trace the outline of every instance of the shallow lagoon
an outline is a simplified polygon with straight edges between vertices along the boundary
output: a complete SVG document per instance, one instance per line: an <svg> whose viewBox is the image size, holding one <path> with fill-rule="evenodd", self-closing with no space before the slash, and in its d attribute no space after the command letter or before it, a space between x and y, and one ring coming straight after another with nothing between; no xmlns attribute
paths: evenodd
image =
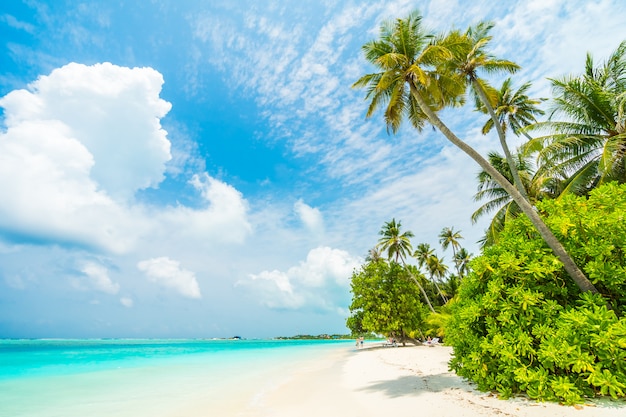
<svg viewBox="0 0 626 417"><path fill-rule="evenodd" d="M186 407L199 408L203 403L215 410L216 404L223 403L225 411L240 398L253 398L255 393L261 393L282 382L287 370L301 365L315 357L320 357L340 347L352 348L352 341L287 340L150 340L126 339L98 340L0 340L0 416L22 417L123 416L156 416L183 415Z"/></svg>

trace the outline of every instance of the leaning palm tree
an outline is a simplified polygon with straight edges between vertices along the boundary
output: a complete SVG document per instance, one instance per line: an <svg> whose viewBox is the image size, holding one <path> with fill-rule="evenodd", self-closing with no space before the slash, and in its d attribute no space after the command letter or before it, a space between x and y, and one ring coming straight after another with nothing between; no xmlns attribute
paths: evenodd
<svg viewBox="0 0 626 417"><path fill-rule="evenodd" d="M428 296L423 287L411 271L407 266L405 260L407 256L411 254L412 250L412 246L409 239L414 236L412 232L408 231L401 233L401 222L393 219L385 224L379 233L381 236L376 248L387 252L388 259L395 258L395 263L401 262L409 274L420 290L431 311L435 311Z"/></svg>
<svg viewBox="0 0 626 417"><path fill-rule="evenodd" d="M453 255L453 260L456 256L456 252L461 246L459 240L464 238L460 235L460 231L454 231L454 227L446 227L439 233L439 243L441 244L444 251L449 247L453 248L452 249ZM457 265L457 273L460 277L460 272Z"/></svg>
<svg viewBox="0 0 626 417"><path fill-rule="evenodd" d="M412 13L406 18L382 24L379 39L366 43L363 48L366 59L377 68L379 72L368 74L360 78L353 86L359 88L367 87L367 99L371 100L367 113L368 118L380 107L385 107L384 115L388 127L397 132L404 118L408 118L414 127L421 131L427 122L437 129L452 143L472 158L500 184L515 200L549 246L564 265L565 270L582 291L598 292L594 285L590 282L523 195L483 157L469 145L457 137L439 117L436 113L444 107L459 105L463 102L465 86L463 77L441 70L454 55L455 44L445 37L434 37L422 27L420 14Z"/></svg>
<svg viewBox="0 0 626 417"><path fill-rule="evenodd" d="M595 67L592 56L588 53L584 75L574 77L570 76L551 80L554 98L550 120L532 126L533 130L544 130L548 133L531 141L527 146L530 151L538 151L538 159L544 169L569 178L563 192L585 195L593 188L610 181L626 182L626 41L624 41L602 66ZM556 116L562 120L556 121Z"/></svg>
<svg viewBox="0 0 626 417"><path fill-rule="evenodd" d="M514 160L509 149L503 129L494 110L497 94L495 90L483 79L479 77L479 70L488 74L504 72L514 73L521 67L514 62L497 58L487 51L487 47L492 38L489 34L494 25L492 22L481 22L476 25L468 28L464 33L453 31L448 36L461 47L455 49L452 59L447 62L444 67L458 74L464 78L474 94L477 100L488 113L496 128L499 140L512 174L513 182L523 197L527 198L526 192L517 172Z"/></svg>

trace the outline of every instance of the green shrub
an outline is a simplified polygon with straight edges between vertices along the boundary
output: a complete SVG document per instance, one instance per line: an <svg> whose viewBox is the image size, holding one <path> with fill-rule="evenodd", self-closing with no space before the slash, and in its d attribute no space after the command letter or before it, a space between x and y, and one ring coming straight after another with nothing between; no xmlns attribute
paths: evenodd
<svg viewBox="0 0 626 417"><path fill-rule="evenodd" d="M593 191L588 198L569 196L541 203L538 208L549 226L598 289L602 295L582 294L564 271L561 264L543 241L525 216L507 223L497 245L486 248L481 256L473 260L471 274L463 280L446 329L447 342L454 347L454 354L449 366L458 374L476 383L479 389L499 392L503 398L522 392L534 399L556 401L572 404L583 402L585 398L599 396L624 397L626 393L626 319L620 319L626 306L626 262L624 256L626 245L626 185L609 184Z"/></svg>
<svg viewBox="0 0 626 417"><path fill-rule="evenodd" d="M396 337L402 342L407 339L416 338L426 315L426 309L420 301L420 293L418 287L411 279L406 269L398 263L380 260L366 263L360 270L354 271L351 280L352 303L349 307L351 314L346 323L347 327L355 334L370 332Z"/></svg>

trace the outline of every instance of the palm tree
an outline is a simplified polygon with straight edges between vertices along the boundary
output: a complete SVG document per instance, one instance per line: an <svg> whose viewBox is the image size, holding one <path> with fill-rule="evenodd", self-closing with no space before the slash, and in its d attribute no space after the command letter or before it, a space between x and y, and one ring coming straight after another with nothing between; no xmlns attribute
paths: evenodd
<svg viewBox="0 0 626 417"><path fill-rule="evenodd" d="M458 269L459 273L459 279L463 279L463 278L469 271L469 263L472 257L472 255L464 248L460 248L459 252L457 252L454 258L454 262Z"/></svg>
<svg viewBox="0 0 626 417"><path fill-rule="evenodd" d="M421 24L421 16L414 12L404 19L398 19L393 23L386 23L381 26L380 39L366 43L363 48L367 60L381 72L364 75L353 86L359 88L367 87L366 99L371 99L367 114L369 118L378 107L385 106L385 122L396 133L404 117L408 117L415 128L422 130L427 120L452 143L473 159L498 183L509 193L528 217L549 246L564 265L566 271L582 291L598 292L594 285L589 281L564 248L521 193L484 158L470 146L455 135L438 117L437 112L445 107L460 105L463 101L464 84L460 76L439 70L455 55L450 50L455 48L454 43L444 37L436 38L425 31Z"/></svg>
<svg viewBox="0 0 626 417"><path fill-rule="evenodd" d="M428 243L420 243L412 256L417 260L419 269L424 268L429 273L431 280L442 299L444 304L448 301L433 277L441 275L439 273L442 269L447 270L447 266L443 265L443 267L437 264L441 263Z"/></svg>
<svg viewBox="0 0 626 417"><path fill-rule="evenodd" d="M415 236L410 230L400 234L401 225L400 221L396 222L394 218L390 221L385 223L379 234L382 236L379 241L376 247L382 251L386 251L389 259L394 258L397 263L400 259L403 262L413 249L409 239Z"/></svg>
<svg viewBox="0 0 626 417"><path fill-rule="evenodd" d="M409 239L414 236L410 230L401 234L401 222L393 219L385 224L379 233L381 236L376 248L387 252L388 260L394 257L397 264L399 259L407 271L420 290L426 301L431 311L435 311L423 287L408 267L405 262L406 257L412 253L412 246Z"/></svg>
<svg viewBox="0 0 626 417"><path fill-rule="evenodd" d="M420 243L412 256L417 260L419 269L426 266L430 256L434 255L434 251L429 244L425 243Z"/></svg>
<svg viewBox="0 0 626 417"><path fill-rule="evenodd" d="M471 216L472 223L476 223L480 217L495 211L495 214L482 241L483 246L488 246L497 242L497 237L507 221L518 216L521 212L520 208L507 192L496 182L492 178L484 169L478 175L478 190L474 197L474 201L487 200ZM529 157L521 154L515 154L514 158L517 162L517 168L524 186L527 190L528 200L533 205L545 198L554 198L558 196L559 188L559 179L542 176L542 172L534 172ZM512 178L506 159L496 152L490 152L488 156L491 165L506 178Z"/></svg>
<svg viewBox="0 0 626 417"><path fill-rule="evenodd" d="M546 113L537 106L547 99L532 99L528 97L527 92L531 87L531 83L527 82L514 92L511 78L507 78L498 91L494 107L495 114L505 136L509 128L516 136L523 135L529 140L532 140L524 128L537 122L536 116ZM490 117L486 122L482 129L482 133L486 135L494 128L494 120ZM481 101L476 100L476 109L484 113L488 113L488 109L483 105Z"/></svg>
<svg viewBox="0 0 626 417"><path fill-rule="evenodd" d="M453 255L453 260L456 256L456 252L461 246L459 240L464 238L460 235L460 231L454 231L454 228L445 227L439 235L439 243L441 244L444 251L449 247L453 248L452 249ZM460 277L460 272L457 265L457 273Z"/></svg>
<svg viewBox="0 0 626 417"><path fill-rule="evenodd" d="M584 195L599 185L611 181L626 182L626 41L623 41L604 64L596 68L592 56L588 53L584 74L576 77L570 76L551 80L554 98L550 120L532 125L532 129L546 130L549 134L534 139L526 146L531 150L538 150L541 163L547 170L568 177L564 191ZM556 116L562 117L563 122L553 120Z"/></svg>
<svg viewBox="0 0 626 417"><path fill-rule="evenodd" d="M494 25L492 22L480 22L476 26L470 27L463 34L458 31L453 31L448 36L456 40L457 44L463 46L455 50L453 57L445 66L462 76L471 88L478 102L482 103L482 108L488 112L495 126L502 149L509 164L514 184L522 195L527 198L526 192L516 169L515 162L512 157L502 127L494 110L497 95L494 89L478 76L479 70L489 74L501 72L515 73L520 67L512 61L498 59L487 51L487 47L492 38L489 34Z"/></svg>
<svg viewBox="0 0 626 417"><path fill-rule="evenodd" d="M374 263L378 262L382 260L382 255L380 251L377 247L373 247L375 248L371 248L368 252L368 254L366 257L366 262L370 262Z"/></svg>
<svg viewBox="0 0 626 417"><path fill-rule="evenodd" d="M431 278L431 280L434 284L442 299L444 304L447 303L448 300L440 288L438 284L444 278L447 273L448 267L443 263L443 259L441 259L434 254L432 254L428 259L426 265Z"/></svg>

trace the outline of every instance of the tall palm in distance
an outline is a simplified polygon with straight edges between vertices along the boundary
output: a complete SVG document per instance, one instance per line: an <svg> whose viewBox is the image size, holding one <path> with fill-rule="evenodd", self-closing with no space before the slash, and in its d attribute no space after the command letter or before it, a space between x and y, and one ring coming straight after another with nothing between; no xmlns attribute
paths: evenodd
<svg viewBox="0 0 626 417"><path fill-rule="evenodd" d="M454 227L446 227L442 229L439 235L439 241L444 251L449 247L451 247L453 254L453 260L456 256L457 250L459 250L461 247L459 240L464 239L459 231L454 231ZM459 278L461 275L457 265L455 265Z"/></svg>
<svg viewBox="0 0 626 417"><path fill-rule="evenodd" d="M554 97L551 115L548 121L533 125L529 129L547 131L546 135L531 140L525 147L530 151L537 151L539 162L546 171L568 178L563 192L585 195L593 188L611 181L626 182L626 41L624 40L603 65L596 66L591 55L587 55L584 74L577 76L570 76L551 80ZM558 116L562 120L555 120Z"/></svg>
<svg viewBox="0 0 626 417"><path fill-rule="evenodd" d="M366 98L371 100L366 117L371 117L378 108L385 107L384 117L388 127L397 132L404 118L408 118L412 125L421 131L427 122L442 133L447 139L470 157L512 196L546 242L563 264L566 271L581 291L598 292L594 285L590 282L561 244L521 193L484 158L474 149L456 136L438 116L437 112L446 107L461 105L464 101L465 84L463 77L445 70L446 63L454 57L454 50L459 47L450 38L443 36L436 37L422 27L421 16L415 12L405 18L382 24L379 39L366 43L362 48L366 58L379 72L364 75L352 85L356 88L367 88Z"/></svg>
<svg viewBox="0 0 626 417"><path fill-rule="evenodd" d="M365 262L371 262L375 263L380 261L381 259L382 261L382 256L381 252L378 247L374 247L369 250L365 260L367 261Z"/></svg>
<svg viewBox="0 0 626 417"><path fill-rule="evenodd" d="M419 243L413 255L413 256L417 261L419 268L424 268L427 264L429 258L434 255L434 251L429 244L425 243Z"/></svg>
<svg viewBox="0 0 626 417"><path fill-rule="evenodd" d="M447 302L447 298L445 296L437 283L434 278L437 267L435 266L436 262L434 262L432 258L436 258L434 250L426 243L419 243L417 248L413 254L413 256L417 261L419 269L424 269L430 275L431 281L442 299L444 304Z"/></svg>
<svg viewBox="0 0 626 417"><path fill-rule="evenodd" d="M441 289L439 284L441 284L444 277L446 276L448 268L442 261L444 260L433 254L428 259L426 265L432 281L440 295L444 304L448 303L448 299Z"/></svg>
<svg viewBox="0 0 626 417"><path fill-rule="evenodd" d="M410 231L408 231L401 233L401 222L394 219L385 223L379 234L381 237L378 242L377 247L382 252L386 252L389 259L395 258L395 262L399 263L399 259L403 262L412 252L412 246L410 240L415 235Z"/></svg>
<svg viewBox="0 0 626 417"><path fill-rule="evenodd" d="M459 272L459 279L463 279L464 275L465 277L469 271L470 267L469 268L469 263L472 257L472 254L468 252L466 248L460 248L454 257L454 262Z"/></svg>
<svg viewBox="0 0 626 417"><path fill-rule="evenodd" d="M401 263L409 273L410 276L420 290L431 311L435 311L429 298L423 287L407 266L405 260L412 253L412 246L409 239L414 236L412 232L408 231L401 233L401 222L394 219L385 223L379 233L381 236L376 248L387 252L388 259L395 258L396 263Z"/></svg>

